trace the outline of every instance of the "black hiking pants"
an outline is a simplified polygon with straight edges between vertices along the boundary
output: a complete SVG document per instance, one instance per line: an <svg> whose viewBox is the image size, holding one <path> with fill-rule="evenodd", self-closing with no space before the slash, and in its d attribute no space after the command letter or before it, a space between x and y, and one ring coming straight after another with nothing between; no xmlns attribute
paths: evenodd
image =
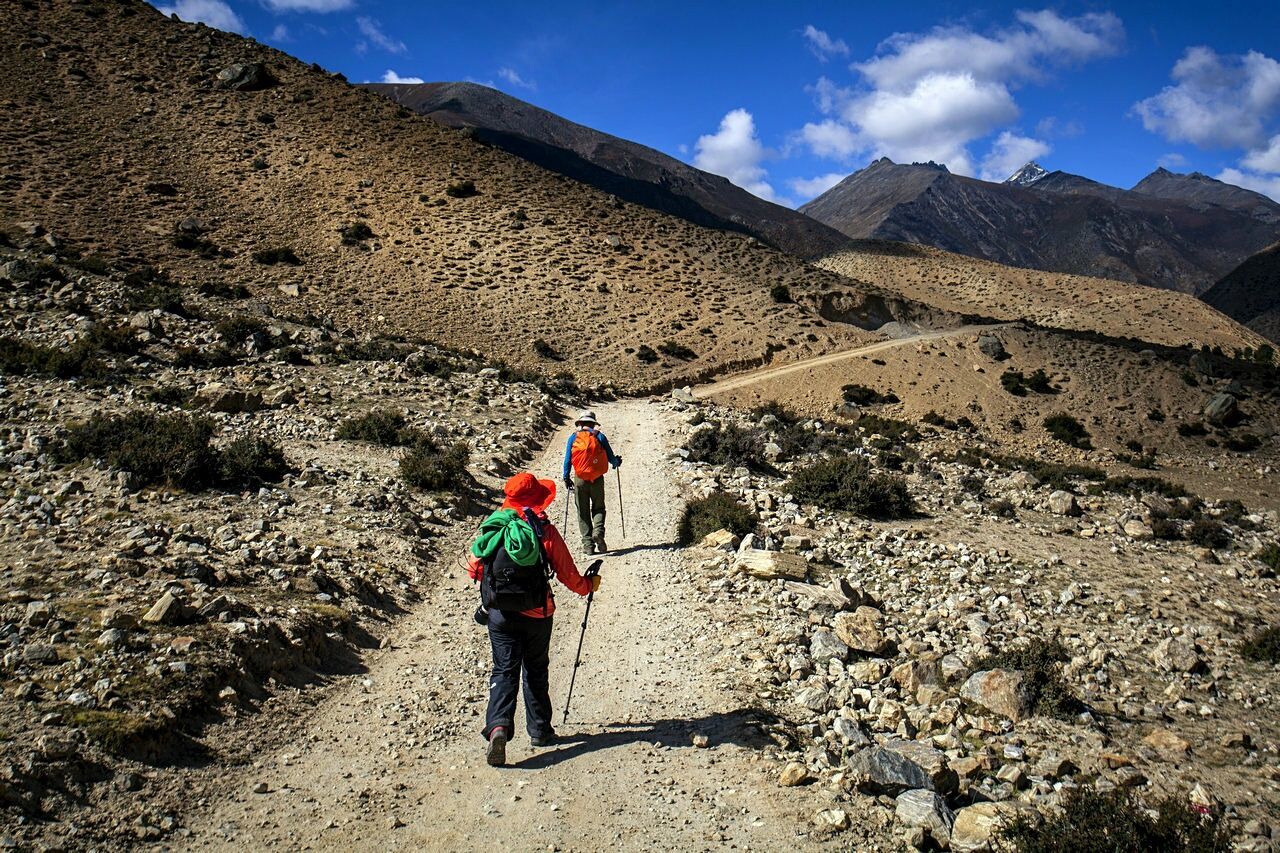
<svg viewBox="0 0 1280 853"><path fill-rule="evenodd" d="M544 738L553 735L552 710L548 684L549 648L552 631L552 617L540 618L525 616L515 611L496 610L489 610L488 630L491 643L493 663L488 706L483 734L487 739L494 728L500 726L505 728L509 740L512 736L522 670L527 732L531 738Z"/></svg>

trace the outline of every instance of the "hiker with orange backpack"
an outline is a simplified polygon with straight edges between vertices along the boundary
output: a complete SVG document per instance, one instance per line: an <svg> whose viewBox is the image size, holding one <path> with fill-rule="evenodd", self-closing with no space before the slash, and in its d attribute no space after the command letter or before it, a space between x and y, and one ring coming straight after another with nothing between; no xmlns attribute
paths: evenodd
<svg viewBox="0 0 1280 853"><path fill-rule="evenodd" d="M605 503L605 476L610 466L616 469L622 464L622 458L614 454L605 435L599 430L595 412L587 410L581 413L575 421L576 431L569 436L564 457L563 476L566 487L575 492L579 527L584 555L602 554L608 551L605 539L606 508Z"/></svg>
<svg viewBox="0 0 1280 853"><path fill-rule="evenodd" d="M553 576L572 592L588 597L600 587L599 562L581 574L560 534L551 523L544 510L555 499L555 482L537 479L530 473L521 473L509 478L504 487L505 499L500 509L485 519L471 548L467 573L481 584L481 605L475 612L476 621L488 626L493 663L485 725L482 732L487 742L487 761L492 767L505 765L507 743L512 737L522 671L527 732L534 746L548 746L555 742L549 686L549 650L555 606L550 580Z"/></svg>

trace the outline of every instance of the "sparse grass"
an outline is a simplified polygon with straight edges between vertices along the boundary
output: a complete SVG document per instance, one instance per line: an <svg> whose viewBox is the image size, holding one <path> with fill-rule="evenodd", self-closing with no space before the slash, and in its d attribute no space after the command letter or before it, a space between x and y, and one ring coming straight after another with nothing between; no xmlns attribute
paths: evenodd
<svg viewBox="0 0 1280 853"><path fill-rule="evenodd" d="M365 341L353 341L331 351L334 361L381 361L402 362L413 350L412 346L382 337L376 337Z"/></svg>
<svg viewBox="0 0 1280 853"><path fill-rule="evenodd" d="M376 235L368 224L362 221L358 221L342 225L338 230L343 244L351 246L358 245L365 240L373 239Z"/></svg>
<svg viewBox="0 0 1280 853"><path fill-rule="evenodd" d="M687 361L697 358L697 354L689 348L673 340L667 340L658 346L658 351L664 354L677 359Z"/></svg>
<svg viewBox="0 0 1280 853"><path fill-rule="evenodd" d="M998 849L1020 853L1118 853L1130 851L1159 851L1163 853L1228 853L1232 849L1231 830L1217 810L1205 815L1195 810L1185 798L1170 797L1158 803L1155 816L1150 815L1131 789L1119 788L1104 793L1088 785L1065 789L1059 810L1050 813L1042 824L1023 818L1014 819L1002 832L1003 842Z"/></svg>
<svg viewBox="0 0 1280 853"><path fill-rule="evenodd" d="M910 517L915 512L915 504L907 488L905 480L896 475L874 473L866 459L859 456L846 456L821 460L795 471L786 488L798 500L831 510L844 511L871 518L894 519Z"/></svg>
<svg viewBox="0 0 1280 853"><path fill-rule="evenodd" d="M1256 559L1272 570L1275 571L1280 571L1280 544L1274 543L1269 543L1256 555Z"/></svg>
<svg viewBox="0 0 1280 853"><path fill-rule="evenodd" d="M653 364L660 360L660 357L654 349L646 344L642 344L636 351L636 358L641 362L645 364Z"/></svg>
<svg viewBox="0 0 1280 853"><path fill-rule="evenodd" d="M1063 681L1062 666L1069 658L1069 653L1057 638L1034 638L1027 646L1017 646L1000 649L974 662L971 668L975 672L996 669L1016 670L1023 673L1031 694L1034 713L1066 720L1072 719L1085 708Z"/></svg>
<svg viewBox="0 0 1280 853"><path fill-rule="evenodd" d="M533 343L533 350L539 356L546 359L558 361L562 360L562 356L557 352L551 344L544 339L538 338Z"/></svg>
<svg viewBox="0 0 1280 853"><path fill-rule="evenodd" d="M1072 490L1077 480L1096 481L1105 481L1107 477L1105 471L1097 467L1077 464L1061 464L1045 461L1037 458L998 454L970 447L961 449L953 456L953 461L973 467L981 467L985 459L1000 467L1010 470L1021 470L1030 473L1043 483L1055 489Z"/></svg>
<svg viewBox="0 0 1280 853"><path fill-rule="evenodd" d="M1275 664L1280 662L1280 626L1268 626L1249 636L1241 646L1241 653L1244 658L1255 661Z"/></svg>
<svg viewBox="0 0 1280 853"><path fill-rule="evenodd" d="M255 261L261 264L270 266L280 264L295 266L301 265L302 261L290 246L275 246L254 251L252 256Z"/></svg>
<svg viewBox="0 0 1280 853"><path fill-rule="evenodd" d="M786 304L794 302L789 287L784 284L777 284L770 288L770 296L775 303Z"/></svg>
<svg viewBox="0 0 1280 853"><path fill-rule="evenodd" d="M909 443L919 440L920 434L915 426L905 421L873 414L863 413L852 425L864 431L869 435L878 434L895 443Z"/></svg>
<svg viewBox="0 0 1280 853"><path fill-rule="evenodd" d="M123 753L145 740L164 734L165 728L159 719L146 717L139 714L105 710L74 710L67 717L68 725L84 731L91 738L113 753Z"/></svg>
<svg viewBox="0 0 1280 853"><path fill-rule="evenodd" d="M228 283L219 281L208 281L199 285L197 290L201 295L228 300L239 300L247 298L251 295L251 291L245 285Z"/></svg>
<svg viewBox="0 0 1280 853"><path fill-rule="evenodd" d="M446 187L445 194L451 198L464 198L474 196L478 194L474 181L468 179L450 182Z"/></svg>
<svg viewBox="0 0 1280 853"><path fill-rule="evenodd" d="M697 431L686 443L690 461L707 463L713 465L739 465L758 471L769 470L770 466L763 454L768 435L760 428L739 426L735 423L710 422L716 427Z"/></svg>
<svg viewBox="0 0 1280 853"><path fill-rule="evenodd" d="M1198 422L1179 423L1176 428L1178 435L1185 437L1197 437L1207 435L1207 430L1202 423Z"/></svg>
<svg viewBox="0 0 1280 853"><path fill-rule="evenodd" d="M467 470L470 452L466 442L457 442L444 448L432 440L426 439L410 447L401 458L399 464L400 476L410 486L427 491L440 492L451 491L456 493L462 490L470 479Z"/></svg>
<svg viewBox="0 0 1280 853"><path fill-rule="evenodd" d="M1091 436L1083 424L1077 419L1064 413L1056 413L1045 418L1043 424L1045 428L1054 439L1073 447L1084 450L1092 450Z"/></svg>
<svg viewBox="0 0 1280 853"><path fill-rule="evenodd" d="M1116 476L1104 478L1100 486L1100 490L1115 493L1126 493L1136 495L1144 493L1151 493L1158 494L1171 499L1189 497L1190 493L1184 486L1158 477L1149 476L1137 477Z"/></svg>
<svg viewBox="0 0 1280 853"><path fill-rule="evenodd" d="M1192 525L1187 534L1187 539L1195 544L1208 548L1223 548L1230 544L1231 536L1226 526L1217 520L1206 518L1198 518Z"/></svg>
<svg viewBox="0 0 1280 853"><path fill-rule="evenodd" d="M1263 443L1261 438L1255 434L1247 433L1236 435L1230 435L1224 438L1223 444L1228 450L1245 453L1254 451L1261 447Z"/></svg>
<svg viewBox="0 0 1280 853"><path fill-rule="evenodd" d="M431 443L429 437L421 431L407 426L406 418L401 412L390 409L374 409L364 414L350 418L341 423L336 432L337 439L362 441L389 447L408 446L424 443Z"/></svg>
<svg viewBox="0 0 1280 853"><path fill-rule="evenodd" d="M1024 375L1021 371L1010 369L1005 371L1001 376L1001 383L1005 390L1016 396L1026 396L1029 390L1041 394L1055 394L1059 391L1053 386L1043 369L1039 368L1029 375Z"/></svg>
<svg viewBox="0 0 1280 853"><path fill-rule="evenodd" d="M205 369L209 368L230 366L238 363L241 359L226 346L221 344L211 347L187 346L180 347L176 350L172 363L174 367Z"/></svg>
<svg viewBox="0 0 1280 853"><path fill-rule="evenodd" d="M156 284L152 284L130 291L127 295L127 305L130 310L137 311L144 311L158 309L164 312L180 316L187 316L187 311L182 300L181 292L175 287Z"/></svg>
<svg viewBox="0 0 1280 853"><path fill-rule="evenodd" d="M235 439L224 447L218 454L220 484L229 488L246 489L278 481L288 472L288 466L282 450L277 444L257 435L247 435Z"/></svg>
<svg viewBox="0 0 1280 853"><path fill-rule="evenodd" d="M77 378L96 380L104 379L110 372L102 359L104 355L129 355L137 352L140 346L135 330L127 326L112 326L97 323L83 336L69 345L47 346L8 336L0 337L0 372L12 375L43 376L66 379Z"/></svg>
<svg viewBox="0 0 1280 853"><path fill-rule="evenodd" d="M217 322L214 328L219 337L228 345L234 346L242 344L250 337L254 335L261 335L266 338L266 325L259 319L245 315L231 315Z"/></svg>
<svg viewBox="0 0 1280 853"><path fill-rule="evenodd" d="M988 511L995 515L1005 518L1017 518L1016 510L1012 502L1007 499L1001 498L990 501L987 506Z"/></svg>
<svg viewBox="0 0 1280 853"><path fill-rule="evenodd" d="M689 500L686 504L679 526L678 539L682 545L689 545L699 541L709 534L721 529L726 529L738 536L742 536L753 531L759 523L759 517L749 508L740 504L725 492L716 492L706 497Z"/></svg>

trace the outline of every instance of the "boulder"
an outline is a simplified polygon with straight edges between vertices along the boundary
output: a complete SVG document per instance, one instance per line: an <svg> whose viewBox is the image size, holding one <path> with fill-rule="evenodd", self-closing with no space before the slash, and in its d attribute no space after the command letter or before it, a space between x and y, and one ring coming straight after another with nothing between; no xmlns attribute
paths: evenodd
<svg viewBox="0 0 1280 853"><path fill-rule="evenodd" d="M1126 535L1136 540L1144 540L1151 539L1154 535L1151 527L1143 521L1139 519L1130 519L1124 523L1123 530Z"/></svg>
<svg viewBox="0 0 1280 853"><path fill-rule="evenodd" d="M24 620L25 624L36 627L45 625L54 615L54 611L53 607L49 602L43 601L30 601L26 606Z"/></svg>
<svg viewBox="0 0 1280 853"><path fill-rule="evenodd" d="M861 606L851 613L838 613L833 620L835 634L851 649L876 656L885 656L893 649L893 643L886 638L881 628L882 615L879 610L866 606Z"/></svg>
<svg viewBox="0 0 1280 853"><path fill-rule="evenodd" d="M793 580L803 580L808 575L808 563L798 555L772 551L751 549L738 552L736 563L738 570L757 578L768 580L782 578Z"/></svg>
<svg viewBox="0 0 1280 853"><path fill-rule="evenodd" d="M157 624L166 624L170 625L178 623L183 617L185 608L179 600L170 591L166 591L141 618L144 623Z"/></svg>
<svg viewBox="0 0 1280 853"><path fill-rule="evenodd" d="M1075 516L1081 513L1075 495L1064 490L1056 490L1048 497L1048 508L1054 514L1064 516Z"/></svg>
<svg viewBox="0 0 1280 853"><path fill-rule="evenodd" d="M895 813L897 818L905 827L918 827L925 830L938 847L945 849L949 846L952 827L956 817L942 797L935 792L926 790L911 790L901 794L896 798Z"/></svg>
<svg viewBox="0 0 1280 853"><path fill-rule="evenodd" d="M725 529L720 529L709 534L702 539L701 544L704 547L716 549L722 549L731 551L735 550L740 542L740 537Z"/></svg>
<svg viewBox="0 0 1280 853"><path fill-rule="evenodd" d="M1167 760L1173 761L1183 758L1190 751L1190 743L1170 730L1161 728L1157 728L1143 738L1143 743L1150 747Z"/></svg>
<svg viewBox="0 0 1280 853"><path fill-rule="evenodd" d="M231 414L256 412L262 408L263 402L261 394L231 388L222 383L214 382L201 387L195 396L196 403L213 411Z"/></svg>
<svg viewBox="0 0 1280 853"><path fill-rule="evenodd" d="M1162 670L1171 673L1175 672L1188 673L1195 672L1203 668L1204 664L1199 655L1195 643L1185 637L1170 637L1159 643L1151 656L1153 663Z"/></svg>
<svg viewBox="0 0 1280 853"><path fill-rule="evenodd" d="M16 258L0 265L0 277L19 284L36 284L42 281L46 275L46 270L34 263L22 258Z"/></svg>
<svg viewBox="0 0 1280 853"><path fill-rule="evenodd" d="M940 681L940 668L937 660L912 660L899 665L892 670L891 676L894 682L907 694L915 694L922 686L936 684Z"/></svg>
<svg viewBox="0 0 1280 853"><path fill-rule="evenodd" d="M1032 806L1013 800L998 802L983 802L961 809L957 812L951 829L950 846L955 853L976 853L992 850L992 843L1007 824L1020 818L1029 820L1038 825L1042 820L1038 811Z"/></svg>
<svg viewBox="0 0 1280 853"><path fill-rule="evenodd" d="M894 796L913 789L932 789L933 784L926 770L901 752L883 747L873 747L857 752L849 758L848 765L850 776L857 788L865 793Z"/></svg>
<svg viewBox="0 0 1280 853"><path fill-rule="evenodd" d="M1008 358L1008 353L1003 344L1000 338L993 335L979 335L977 345L979 350L993 360L1000 361Z"/></svg>
<svg viewBox="0 0 1280 853"><path fill-rule="evenodd" d="M783 767L779 775L778 784L783 787L793 787L809 783L814 780L805 765L799 762L790 762Z"/></svg>
<svg viewBox="0 0 1280 853"><path fill-rule="evenodd" d="M263 63L235 63L225 68L216 75L215 88L237 91L258 91L272 87L278 82Z"/></svg>
<svg viewBox="0 0 1280 853"><path fill-rule="evenodd" d="M849 828L850 822L848 815L843 809L824 809L817 812L814 819L815 823L821 828L832 830L844 830Z"/></svg>
<svg viewBox="0 0 1280 853"><path fill-rule="evenodd" d="M1203 414L1206 420L1213 424L1220 426L1232 424L1237 418L1239 413L1238 403L1235 397L1225 392L1220 392L1209 398L1204 407Z"/></svg>
<svg viewBox="0 0 1280 853"><path fill-rule="evenodd" d="M59 659L56 647L51 644L41 643L34 643L23 647L22 660L26 665L49 665L58 663Z"/></svg>
<svg viewBox="0 0 1280 853"><path fill-rule="evenodd" d="M965 682L960 691L961 698L989 711L1017 722L1031 716L1033 709L1033 696L1025 675L1017 670L995 669L973 673Z"/></svg>
<svg viewBox="0 0 1280 853"><path fill-rule="evenodd" d="M884 743L883 748L901 755L922 769L930 781L930 789L946 794L955 790L958 780L957 774L950 768L945 754L927 741L895 739Z"/></svg>
<svg viewBox="0 0 1280 853"><path fill-rule="evenodd" d="M816 664L825 664L834 659L843 664L849 655L849 647L829 630L817 630L810 639L810 655Z"/></svg>
<svg viewBox="0 0 1280 853"><path fill-rule="evenodd" d="M692 404L698 402L690 386L686 386L682 388L673 388L670 395L673 400L681 403Z"/></svg>

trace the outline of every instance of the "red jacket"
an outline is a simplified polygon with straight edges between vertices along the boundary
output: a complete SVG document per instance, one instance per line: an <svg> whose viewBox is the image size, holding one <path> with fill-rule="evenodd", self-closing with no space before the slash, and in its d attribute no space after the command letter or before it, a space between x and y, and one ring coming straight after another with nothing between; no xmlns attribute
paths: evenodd
<svg viewBox="0 0 1280 853"><path fill-rule="evenodd" d="M593 582L580 573L560 533L550 522L546 513L535 513L543 526L542 548L550 563L559 582L573 592L585 596L591 592ZM546 607L522 611L522 615L537 618L551 617L555 609L554 597L549 584ZM473 581L480 581L483 574L483 563L473 555L469 555L468 566L468 574Z"/></svg>

